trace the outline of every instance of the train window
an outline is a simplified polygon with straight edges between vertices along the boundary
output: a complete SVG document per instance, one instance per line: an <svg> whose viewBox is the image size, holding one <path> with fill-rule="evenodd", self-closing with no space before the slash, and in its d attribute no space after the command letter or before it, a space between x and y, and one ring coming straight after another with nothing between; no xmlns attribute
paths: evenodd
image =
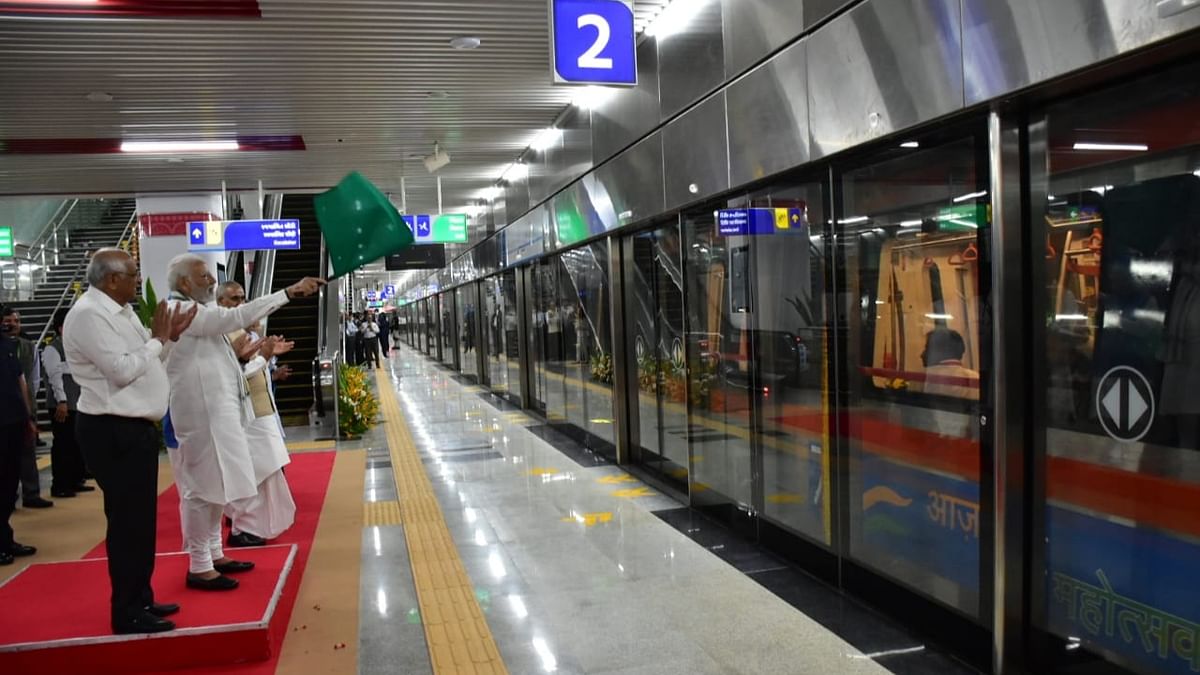
<svg viewBox="0 0 1200 675"><path fill-rule="evenodd" d="M982 352L980 321L980 250L990 224L984 144L976 135L940 144L923 142L917 149L886 149L877 162L844 172L840 178L842 205L836 226L845 289L839 322L844 326L847 403L844 444L849 457L850 511L849 554L856 560L972 617L980 616L980 533L985 513L981 513L979 412L982 370L990 360Z"/></svg>
<svg viewBox="0 0 1200 675"><path fill-rule="evenodd" d="M1034 373L1043 373L1044 424L1037 432L1043 451L1035 464L1045 489L1036 511L1040 545L1034 621L1060 638L1066 650L1093 656L1146 673L1200 672L1200 587L1194 577L1200 562L1200 306L1200 70L1194 66L1161 73L1057 105L1046 112L1048 193L1033 213L1034 259L1045 259L1036 321L1045 326L1043 347L1035 350Z"/></svg>

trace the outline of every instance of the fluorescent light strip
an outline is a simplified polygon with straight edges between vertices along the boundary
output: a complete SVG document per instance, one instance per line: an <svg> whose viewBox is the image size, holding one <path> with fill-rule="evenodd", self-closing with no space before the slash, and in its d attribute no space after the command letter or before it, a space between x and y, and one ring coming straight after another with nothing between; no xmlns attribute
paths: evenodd
<svg viewBox="0 0 1200 675"><path fill-rule="evenodd" d="M154 153L220 151L235 151L241 149L237 141L198 141L182 142L150 141L124 141L120 147L121 152L140 153Z"/></svg>
<svg viewBox="0 0 1200 675"><path fill-rule="evenodd" d="M530 145L531 149L538 151L543 151L557 144L562 136L562 131L552 127L544 129L538 133Z"/></svg>
<svg viewBox="0 0 1200 675"><path fill-rule="evenodd" d="M870 217L866 216L859 216L845 219L839 221L840 224L856 224L870 221Z"/></svg>
<svg viewBox="0 0 1200 675"><path fill-rule="evenodd" d="M1144 152L1149 150L1148 145L1140 144L1106 143L1078 142L1073 145L1073 150L1110 151Z"/></svg>
<svg viewBox="0 0 1200 675"><path fill-rule="evenodd" d="M645 36L663 38L683 32L704 7L708 3L707 0L671 0L650 23L644 32Z"/></svg>
<svg viewBox="0 0 1200 675"><path fill-rule="evenodd" d="M911 149L915 148L919 148L919 142L915 141L908 141L900 144L900 148L907 148Z"/></svg>
<svg viewBox="0 0 1200 675"><path fill-rule="evenodd" d="M980 191L962 195L951 200L955 203L959 203L970 200L979 198L987 195L989 193L986 191Z"/></svg>

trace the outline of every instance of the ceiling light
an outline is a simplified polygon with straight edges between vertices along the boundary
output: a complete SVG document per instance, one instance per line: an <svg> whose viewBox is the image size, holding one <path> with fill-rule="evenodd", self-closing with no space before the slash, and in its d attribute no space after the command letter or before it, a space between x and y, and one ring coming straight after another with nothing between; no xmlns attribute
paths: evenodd
<svg viewBox="0 0 1200 675"><path fill-rule="evenodd" d="M838 221L842 224L854 224L866 222L870 220L870 217L866 216L858 216L845 219Z"/></svg>
<svg viewBox="0 0 1200 675"><path fill-rule="evenodd" d="M462 36L451 39L450 43L451 47L457 50L472 50L477 48L481 45L481 41L478 37L470 36Z"/></svg>
<svg viewBox="0 0 1200 675"><path fill-rule="evenodd" d="M434 90L436 91L431 91L426 94L427 98L432 99L445 99L449 98L448 92L439 90Z"/></svg>
<svg viewBox="0 0 1200 675"><path fill-rule="evenodd" d="M598 107L614 95L616 90L613 88L597 86L585 86L572 98L572 104L583 109L589 110Z"/></svg>
<svg viewBox="0 0 1200 675"><path fill-rule="evenodd" d="M900 144L900 148L907 148L911 149L915 148L919 148L919 142L915 141L907 141Z"/></svg>
<svg viewBox="0 0 1200 675"><path fill-rule="evenodd" d="M979 198L987 195L989 193L986 191L980 191L962 195L951 200L955 203L959 203L970 200Z"/></svg>
<svg viewBox="0 0 1200 675"><path fill-rule="evenodd" d="M522 180L528 176L529 170L527 165L521 162L513 162L504 172L501 176L500 180L511 183Z"/></svg>
<svg viewBox="0 0 1200 675"><path fill-rule="evenodd" d="M98 91L89 92L85 97L85 99L92 102L110 102L113 100L113 96L109 93Z"/></svg>
<svg viewBox="0 0 1200 675"><path fill-rule="evenodd" d="M181 158L176 157L172 157L167 159L167 163L178 164L182 163L185 161Z"/></svg>
<svg viewBox="0 0 1200 675"><path fill-rule="evenodd" d="M652 21L644 32L646 36L663 38L683 32L707 2L703 0L671 0Z"/></svg>
<svg viewBox="0 0 1200 675"><path fill-rule="evenodd" d="M489 201L493 201L503 193L499 186L491 186L482 191L483 198Z"/></svg>
<svg viewBox="0 0 1200 675"><path fill-rule="evenodd" d="M1109 143L1076 142L1073 147L1074 150L1109 151L1140 152L1148 151L1148 145L1142 144Z"/></svg>
<svg viewBox="0 0 1200 675"><path fill-rule="evenodd" d="M552 127L541 130L531 143L530 148L536 151L543 151L555 145L557 145L562 136L562 131Z"/></svg>
<svg viewBox="0 0 1200 675"><path fill-rule="evenodd" d="M120 147L120 151L133 153L180 152L227 151L235 151L240 149L237 141L124 141Z"/></svg>

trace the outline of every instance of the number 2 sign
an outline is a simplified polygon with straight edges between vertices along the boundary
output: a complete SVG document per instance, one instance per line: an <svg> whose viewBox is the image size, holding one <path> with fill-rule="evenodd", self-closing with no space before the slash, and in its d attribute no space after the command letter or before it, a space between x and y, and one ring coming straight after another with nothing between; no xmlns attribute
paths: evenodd
<svg viewBox="0 0 1200 675"><path fill-rule="evenodd" d="M551 46L554 81L558 83L611 85L637 85L637 74L633 3L622 0L551 0Z"/></svg>

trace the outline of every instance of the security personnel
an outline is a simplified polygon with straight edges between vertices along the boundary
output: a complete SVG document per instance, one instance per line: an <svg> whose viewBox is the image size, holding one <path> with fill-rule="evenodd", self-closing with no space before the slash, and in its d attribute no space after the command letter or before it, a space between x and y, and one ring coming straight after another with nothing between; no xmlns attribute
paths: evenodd
<svg viewBox="0 0 1200 675"><path fill-rule="evenodd" d="M16 542L9 521L15 505L10 496L15 494L21 471L21 452L36 435L36 429L28 402L28 391L23 370L17 352L17 344L10 340L0 340L0 565L11 565L16 557L33 555L37 549Z"/></svg>

